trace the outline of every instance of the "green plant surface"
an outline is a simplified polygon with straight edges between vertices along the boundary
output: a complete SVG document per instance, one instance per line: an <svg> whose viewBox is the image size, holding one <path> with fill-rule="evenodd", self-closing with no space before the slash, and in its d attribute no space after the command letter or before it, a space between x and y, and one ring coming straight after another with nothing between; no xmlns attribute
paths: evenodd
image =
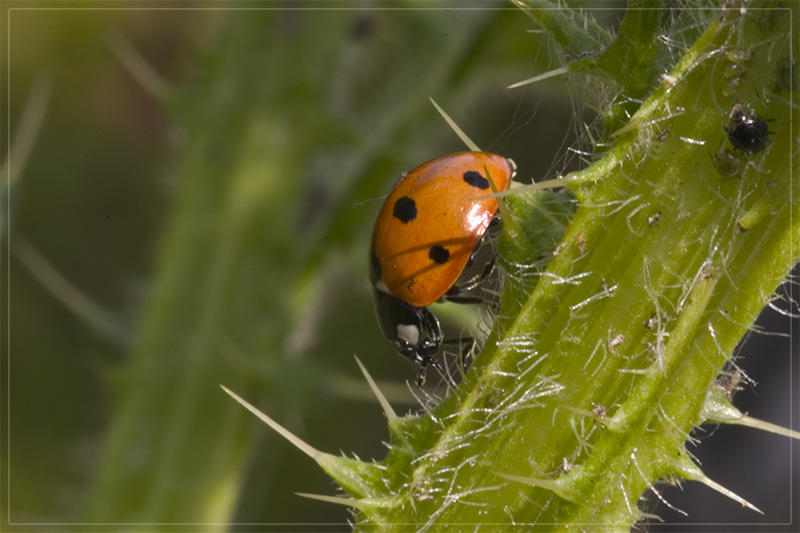
<svg viewBox="0 0 800 533"><path fill-rule="evenodd" d="M793 126L799 115L788 94L772 93L778 61L795 53L789 35L792 10L750 3L745 10L721 8L691 14L693 21L708 21L671 68L621 129L606 135L608 147L592 165L563 179L564 185L574 193L578 206L563 238L544 271L532 271L531 243L518 227L506 232L499 246L507 280L496 327L463 383L439 406L405 420L394 429L395 445L384 462L386 476L358 489L344 485L355 499L360 528L402 531L411 524L423 530L445 524L494 527L500 524L537 524L544 529L627 528L646 516L636 502L660 480L683 478L717 486L699 470L684 447L694 428L705 421L702 414L707 397L742 336L799 257L796 245L800 242L798 153ZM773 117L769 147L759 154L733 152L743 165L734 177L718 170L731 107L741 101L752 102L763 116ZM654 69L640 57L655 57L656 53L633 54L613 45L594 68L615 62L635 80ZM536 277L535 288L523 298L517 278ZM543 195L526 208L535 215ZM525 223L525 208L513 209ZM617 99L630 103L623 88ZM622 35L635 29L623 22Z"/></svg>

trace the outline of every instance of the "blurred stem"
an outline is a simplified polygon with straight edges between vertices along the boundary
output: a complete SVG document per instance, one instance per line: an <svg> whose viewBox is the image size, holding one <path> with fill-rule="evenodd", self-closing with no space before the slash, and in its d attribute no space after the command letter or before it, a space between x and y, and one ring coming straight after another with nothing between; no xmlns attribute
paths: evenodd
<svg viewBox="0 0 800 533"><path fill-rule="evenodd" d="M117 375L114 413L106 438L102 463L87 503L86 521L106 523L226 523L234 516L255 426L245 411L222 393L220 383L245 396L254 389L280 409L301 409L319 401L319 396L347 386L350 397L358 394L350 381L323 363L307 364L287 341L300 316L310 305L313 281L325 265L326 254L352 239L353 231L365 223L353 208L354 198L373 198L382 187L391 164L383 155L390 144L397 150L422 141L408 133L409 125L430 94L432 83L472 67L468 52L484 36L491 13L478 11L459 15L463 23L455 27L417 11L374 11L363 30L360 11L283 10L231 11L215 46L204 56L200 81L182 92L158 82L157 89L184 127L186 146L182 181L176 194L174 213L162 244L151 296L131 353ZM353 76L353 58L383 68L391 64L391 74L362 80ZM133 69L152 81L152 71L136 53L122 51L128 62L135 57ZM430 54L431 42L439 42L447 32L447 45ZM364 149L342 150L353 143Z"/></svg>

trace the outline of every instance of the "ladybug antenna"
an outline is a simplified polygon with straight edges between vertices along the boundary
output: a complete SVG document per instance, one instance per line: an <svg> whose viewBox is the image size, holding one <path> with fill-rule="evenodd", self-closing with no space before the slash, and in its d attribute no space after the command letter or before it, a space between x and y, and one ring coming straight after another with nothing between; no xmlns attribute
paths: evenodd
<svg viewBox="0 0 800 533"><path fill-rule="evenodd" d="M525 79L508 86L507 89L512 89L531 84L535 83L542 80L561 75L568 74L570 71L569 67L565 66Z"/></svg>
<svg viewBox="0 0 800 533"><path fill-rule="evenodd" d="M435 101L431 96L430 100L435 107L458 137L459 137L471 151L478 152L482 151L466 134L455 122Z"/></svg>

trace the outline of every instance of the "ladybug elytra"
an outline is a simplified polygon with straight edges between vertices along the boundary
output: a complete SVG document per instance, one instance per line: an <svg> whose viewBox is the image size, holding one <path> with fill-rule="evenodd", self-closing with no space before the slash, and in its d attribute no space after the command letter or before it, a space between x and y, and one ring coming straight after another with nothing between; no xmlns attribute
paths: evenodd
<svg viewBox="0 0 800 533"><path fill-rule="evenodd" d="M401 178L384 201L378 213L373 230L370 251L370 280L374 288L374 302L380 326L385 337L393 342L399 353L419 365L418 384L423 383L428 363L444 374L444 368L435 357L441 345L452 341L444 340L438 320L426 307L439 300L463 303L480 303L481 298L460 293L476 287L493 270L493 259L482 274L460 286L456 283L473 258L498 210L498 200L494 198L475 200L493 192L491 182L497 191L507 190L516 168L512 161L501 156L482 152L461 152L440 157L423 164Z"/></svg>

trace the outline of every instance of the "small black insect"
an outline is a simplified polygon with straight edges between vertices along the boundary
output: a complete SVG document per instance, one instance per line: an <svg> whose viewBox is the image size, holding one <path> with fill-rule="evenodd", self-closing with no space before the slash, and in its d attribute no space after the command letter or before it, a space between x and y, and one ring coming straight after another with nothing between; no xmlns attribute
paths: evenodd
<svg viewBox="0 0 800 533"><path fill-rule="evenodd" d="M729 123L726 129L729 140L733 146L743 151L754 154L763 151L766 147L769 135L766 120L745 104L738 103L733 106L730 114Z"/></svg>

